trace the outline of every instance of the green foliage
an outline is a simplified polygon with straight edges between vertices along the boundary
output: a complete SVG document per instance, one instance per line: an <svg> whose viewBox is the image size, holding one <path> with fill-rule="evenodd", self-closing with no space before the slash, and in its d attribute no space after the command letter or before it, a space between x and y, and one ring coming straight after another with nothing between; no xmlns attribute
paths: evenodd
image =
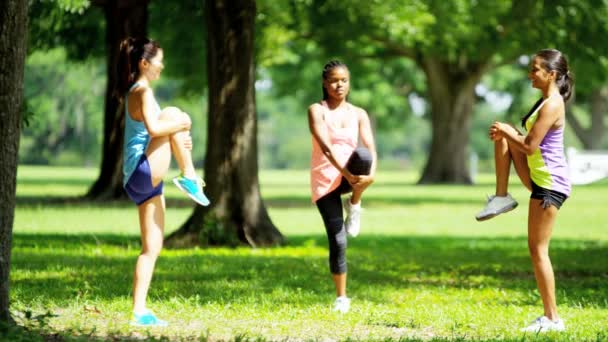
<svg viewBox="0 0 608 342"><path fill-rule="evenodd" d="M457 69L471 61L486 60L498 67L481 79L490 90L510 95L512 103L506 111L496 113L491 98L479 97L474 120L470 148L483 159L491 158L491 147L485 138L488 123L497 118L514 123L526 112L537 96L525 77L527 66L515 62L520 55L529 55L543 47L556 47L567 53L577 79L577 115L584 118L587 112L587 93L606 80L608 47L599 40L608 33L608 13L606 1L559 0L552 2L527 0L517 1L438 1L356 0L349 2L314 0L258 0L256 22L256 61L258 80L269 83L270 87L257 86L260 165L265 168L306 168L309 162L310 140L306 119L306 108L321 98L321 68L329 59L338 58L347 63L351 72L352 90L348 100L368 111L374 125L380 158L385 168L417 166L425 157L429 146L431 110L427 107L421 117L413 115L411 97L427 97L426 78L419 68L420 61L430 56L440 57ZM23 118L25 123L21 155L21 162L84 165L96 165L100 151L103 75L105 21L102 8L84 0L30 0L29 54L37 56L38 64L28 66L30 76L26 76L26 105ZM177 105L193 116L196 165L202 165L204 158L206 111L206 46L203 1L189 0L178 4L165 1L152 1L149 5L149 32L165 49L166 67L163 77L155 89L161 105ZM90 88L75 85L79 76ZM70 138L60 145L56 143L67 133ZM64 57L58 58L55 47L61 47ZM70 80L68 88L55 86ZM88 61L84 64L71 64L73 60ZM48 62L43 68L40 63L46 58ZM33 79L34 74L46 75Z"/></svg>
<svg viewBox="0 0 608 342"><path fill-rule="evenodd" d="M320 215L310 201L306 171L276 171L260 173L261 189L273 220L289 240L286 246L268 249L234 248L199 248L188 250L162 250L149 293L149 307L172 324L164 329L137 329L129 326L133 266L141 250L136 208L132 203L89 203L69 198L84 193L96 174L95 170L75 168L19 167L11 276L11 310L19 323L26 324L25 316L44 317L47 313L60 316L47 318L43 337L83 340L163 339L168 340L233 340L241 338L268 340L407 340L600 341L606 338L608 290L605 286L608 238L604 223L608 218L603 200L608 194L608 182L578 187L559 212L550 251L556 275L558 309L568 328L565 333L542 336L523 335L518 329L543 312L528 254L526 237L527 191L514 181L509 189L521 204L516 210L485 223L476 223L472 216L484 204L483 194L493 191L493 174L480 175L480 186L415 186L416 174L379 171L377 180L364 196L363 234L348 243L349 272L348 293L353 300L351 313L342 316L329 311L335 293L327 266L327 240ZM173 187L167 187L167 235L191 214L192 203ZM37 323L30 320L33 334Z"/></svg>
<svg viewBox="0 0 608 342"><path fill-rule="evenodd" d="M90 6L90 2L85 0L30 0L29 12L28 39L29 43L28 54L59 48L63 48L67 53L69 59L81 61L90 58L103 58L105 51L105 21L103 12L99 7Z"/></svg>
<svg viewBox="0 0 608 342"><path fill-rule="evenodd" d="M20 162L27 163L59 165L96 165L99 157L102 134L103 101L105 92L104 75L106 66L99 60L90 60L85 63L68 62L64 49L54 49L47 53L35 52L27 58L25 73L25 94L27 124L22 131L22 140L20 150Z"/></svg>
<svg viewBox="0 0 608 342"><path fill-rule="evenodd" d="M177 95L200 96L204 95L207 83L206 74L206 27L203 9L204 1L196 0L178 2L164 1L151 1L148 8L149 14L148 28L150 37L158 41L164 51L165 65L164 73L169 77L181 81Z"/></svg>

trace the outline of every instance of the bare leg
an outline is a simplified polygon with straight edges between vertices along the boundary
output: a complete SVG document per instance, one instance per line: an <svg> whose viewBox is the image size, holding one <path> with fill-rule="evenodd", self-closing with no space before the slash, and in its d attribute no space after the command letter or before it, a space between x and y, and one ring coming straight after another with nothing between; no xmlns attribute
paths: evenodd
<svg viewBox="0 0 608 342"><path fill-rule="evenodd" d="M509 151L509 146L506 139L502 138L503 139L496 140L494 144L495 173L496 179L496 196L506 196L507 194L511 162L511 154Z"/></svg>
<svg viewBox="0 0 608 342"><path fill-rule="evenodd" d="M170 166L171 156L171 147L168 135L160 137L152 138L147 148L146 155L150 167L152 182L155 187L161 182L167 173Z"/></svg>
<svg viewBox="0 0 608 342"><path fill-rule="evenodd" d="M535 199L530 199L529 207L528 228L528 245L538 287L543 303L545 316L552 320L560 319L558 318L555 294L555 285L553 268L549 256L549 245L552 231L558 209L551 205L547 208L543 208L541 200Z"/></svg>
<svg viewBox="0 0 608 342"><path fill-rule="evenodd" d="M333 281L335 285L336 289L336 293L337 297L344 296L346 296L346 286L347 276L346 272L341 274L332 274Z"/></svg>
<svg viewBox="0 0 608 342"><path fill-rule="evenodd" d="M353 204L358 204L360 201L364 190L353 190L350 199L350 203Z"/></svg>
<svg viewBox="0 0 608 342"><path fill-rule="evenodd" d="M506 196L508 189L508 185L511 161L513 161L515 169L523 185L531 191L531 187L530 172L527 163L527 158L525 154L507 142L509 141L504 138L495 141L495 154L496 190L496 196Z"/></svg>
<svg viewBox="0 0 608 342"><path fill-rule="evenodd" d="M152 198L138 206L141 233L142 251L137 260L135 271L133 286L133 312L142 312L146 307L146 299L156 261L160 253L163 244L164 222L165 203L164 196L160 195Z"/></svg>
<svg viewBox="0 0 608 342"><path fill-rule="evenodd" d="M168 160L166 156L167 152L171 152L175 158L181 172L188 178L196 178L196 174L192 159L191 151L184 147L184 140L190 136L190 131L178 131L166 137L158 137L153 139L150 144L146 153L151 166L154 180L158 175L162 175L159 181L165 176L170 164L170 155ZM161 112L159 120L176 120L184 115L189 120L188 116L175 107L169 107ZM158 159L158 167L153 167L152 164L157 165L155 152L158 148L160 155ZM152 184L158 184L154 182Z"/></svg>
<svg viewBox="0 0 608 342"><path fill-rule="evenodd" d="M196 172L193 163L191 151L185 148L183 141L190 136L190 131L181 131L173 134L170 139L172 151L180 169L184 176L192 179L196 178Z"/></svg>

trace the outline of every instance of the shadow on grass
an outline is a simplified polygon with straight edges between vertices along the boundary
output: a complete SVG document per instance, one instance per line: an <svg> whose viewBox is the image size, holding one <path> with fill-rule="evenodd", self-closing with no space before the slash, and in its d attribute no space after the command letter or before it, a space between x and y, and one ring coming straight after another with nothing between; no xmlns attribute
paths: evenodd
<svg viewBox="0 0 608 342"><path fill-rule="evenodd" d="M135 207L132 201L127 198L115 200L93 200L86 198L83 196L40 196L18 195L16 201L17 207L26 208L38 207L53 208L59 208L72 207L74 208L83 207L116 208ZM188 198L178 198L168 197L166 200L167 207L195 207L193 201Z"/></svg>
<svg viewBox="0 0 608 342"><path fill-rule="evenodd" d="M349 242L349 289L360 298L381 303L389 300L380 289L426 290L499 288L534 293L535 284L524 238L432 237L362 236ZM287 246L263 250L251 250L247 248L169 251L159 259L150 295L157 299L170 298L194 299L201 303L247 303L262 300L277 300L277 291L289 294L280 296L281 301L301 305L313 302L325 303L332 290L327 264L326 237L319 235L292 237ZM139 238L135 236L108 235L14 234L12 269L12 288L21 302L33 301L65 303L78 299L108 299L130 295L133 268L139 248ZM565 292L568 298L561 301L566 305L590 305L608 308L608 271L605 266L608 261L608 245L600 242L581 240L554 240L550 248L559 290ZM538 304L538 297L530 295L514 299L504 299L506 304Z"/></svg>
<svg viewBox="0 0 608 342"><path fill-rule="evenodd" d="M129 206L133 203L127 198L119 200L91 200L81 196L41 196L19 195L16 202L18 207L26 208L39 207L51 208L72 207L89 207L93 206L103 208L112 208ZM421 204L436 204L467 205L474 204L483 205L483 196L473 197L447 197L438 192L437 196L421 196L417 194L409 196L406 194L393 197L368 195L365 201L366 207L374 207L388 205L392 205L409 206ZM274 196L264 199L264 203L269 207L282 208L311 208L315 205L311 203L309 195L304 195ZM167 207L180 208L195 206L189 198L181 198L167 197L166 200Z"/></svg>

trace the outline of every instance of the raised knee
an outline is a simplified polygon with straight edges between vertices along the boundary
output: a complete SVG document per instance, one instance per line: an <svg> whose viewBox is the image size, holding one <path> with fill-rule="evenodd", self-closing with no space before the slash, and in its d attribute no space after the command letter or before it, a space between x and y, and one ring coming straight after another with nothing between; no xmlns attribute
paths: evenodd
<svg viewBox="0 0 608 342"><path fill-rule="evenodd" d="M171 106L167 106L169 107L166 107L161 111L160 116L161 119L174 118L181 115L183 112L177 107Z"/></svg>
<svg viewBox="0 0 608 342"><path fill-rule="evenodd" d="M362 147L357 147L354 152L354 154L359 160L364 161L370 162L372 161L372 157L371 153L368 148Z"/></svg>
<svg viewBox="0 0 608 342"><path fill-rule="evenodd" d="M494 144L500 146L508 145L508 142L506 138L505 137L501 137L499 138L494 140Z"/></svg>

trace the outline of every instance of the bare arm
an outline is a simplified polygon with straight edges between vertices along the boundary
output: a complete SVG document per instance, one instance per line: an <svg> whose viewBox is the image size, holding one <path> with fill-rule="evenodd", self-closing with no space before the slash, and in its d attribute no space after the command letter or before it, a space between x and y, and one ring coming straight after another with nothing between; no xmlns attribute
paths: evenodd
<svg viewBox="0 0 608 342"><path fill-rule="evenodd" d="M527 135L525 136L520 135L514 128L504 123L496 122L490 127L490 138L494 140L499 137L504 137L519 150L523 152L527 155L532 155L538 148L548 131L562 120L563 112L563 103L558 98L547 102L539 111L538 118Z"/></svg>
<svg viewBox="0 0 608 342"><path fill-rule="evenodd" d="M355 175L354 180L351 184L354 190L364 191L366 188L374 182L377 163L377 154L369 117L366 111L359 109L358 112L359 135L363 146L367 148L372 156L372 163L369 175Z"/></svg>
<svg viewBox="0 0 608 342"><path fill-rule="evenodd" d="M141 118L145 125L151 137L156 137L169 135L182 130L189 130L191 125L190 120L186 120L185 117L180 116L174 119L168 120L159 119L155 114L156 104L152 90L149 88L144 88L132 94L137 98L141 104Z"/></svg>
<svg viewBox="0 0 608 342"><path fill-rule="evenodd" d="M377 164L377 155L375 143L368 114L363 110L359 110L359 133L361 140L362 144L369 150L371 154L373 159L370 173L370 177L374 178L376 170Z"/></svg>
<svg viewBox="0 0 608 342"><path fill-rule="evenodd" d="M318 105L311 105L308 110L308 119L310 131L313 137L320 147L324 154L334 167L339 170L342 175L350 182L354 179L353 175L346 169L345 165L340 165L335 157L335 154L329 138L326 125L323 118L323 109Z"/></svg>

